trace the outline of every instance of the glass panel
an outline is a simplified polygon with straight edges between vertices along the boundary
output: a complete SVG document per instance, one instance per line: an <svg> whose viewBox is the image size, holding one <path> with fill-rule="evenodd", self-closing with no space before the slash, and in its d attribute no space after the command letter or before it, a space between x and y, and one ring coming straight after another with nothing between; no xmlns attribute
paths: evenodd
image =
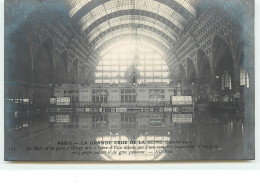
<svg viewBox="0 0 260 185"><path fill-rule="evenodd" d="M116 26L118 26L124 24L140 24L153 27L154 28L160 31L166 35L174 41L175 41L177 36L178 36L177 33L168 26L160 21L148 17L142 16L135 16L125 15L127 16L122 16L113 18L99 25L92 30L87 36L88 37L90 42L91 42L98 37L99 34L106 31L110 28Z"/></svg>
<svg viewBox="0 0 260 185"><path fill-rule="evenodd" d="M102 79L97 79L96 78L95 83L102 83Z"/></svg>
<svg viewBox="0 0 260 185"><path fill-rule="evenodd" d="M102 67L104 71L110 71L110 66L105 65Z"/></svg>
<svg viewBox="0 0 260 185"><path fill-rule="evenodd" d="M162 65L161 68L163 71L168 70L167 67L167 66Z"/></svg>
<svg viewBox="0 0 260 185"><path fill-rule="evenodd" d="M246 85L246 72L245 71L241 66L240 71L240 85Z"/></svg>
<svg viewBox="0 0 260 185"><path fill-rule="evenodd" d="M154 11L158 10L157 9L156 5L158 4L157 2L155 6L152 0L144 2L142 2L144 3L136 7L133 5L137 3L136 2L132 3L126 2L128 1L118 1L118 6L122 6L124 9L128 9L139 8L144 10L148 10L149 9L148 6ZM65 3L69 8L70 9L69 13L71 17L72 16L76 14L75 13L90 2L93 0L66 0ZM195 5L199 2L196 0L176 0L174 1L178 3L182 6L188 11L195 17L196 15ZM107 4L104 8L107 14L112 12L113 5L111 4Z"/></svg>
<svg viewBox="0 0 260 185"><path fill-rule="evenodd" d="M146 66L146 71L153 71L154 70L153 66Z"/></svg>
<svg viewBox="0 0 260 185"><path fill-rule="evenodd" d="M117 72L111 72L111 77L115 77L119 76L119 73Z"/></svg>
<svg viewBox="0 0 260 185"><path fill-rule="evenodd" d="M134 38L135 33L134 33L132 28L123 28L123 29L112 31L107 34L101 38L95 43L93 43L95 48L95 49L99 47L105 43L107 41L113 38L114 37L120 37L120 35L127 35L125 34L133 35ZM138 37L140 35L148 36L147 35L158 42L164 45L166 48L170 48L170 46L171 44L160 35L152 31L145 29L139 28L137 29L137 33ZM149 58L149 55L147 55L147 58ZM121 57L123 57L122 54Z"/></svg>
<svg viewBox="0 0 260 185"><path fill-rule="evenodd" d="M111 82L114 83L119 83L119 79L111 79L110 84Z"/></svg>
<svg viewBox="0 0 260 185"><path fill-rule="evenodd" d="M231 78L230 74L226 71L224 71L224 74L222 76L222 89L223 91L226 87L227 88L231 90L232 89L231 82Z"/></svg>
<svg viewBox="0 0 260 185"><path fill-rule="evenodd" d="M128 66L120 66L120 70L123 71L125 71L126 70Z"/></svg>
<svg viewBox="0 0 260 185"><path fill-rule="evenodd" d="M145 67L146 66L137 66L137 69L141 71L144 71Z"/></svg>
<svg viewBox="0 0 260 185"><path fill-rule="evenodd" d="M169 75L169 72L162 72L161 76L165 78L166 76L168 79Z"/></svg>
<svg viewBox="0 0 260 185"><path fill-rule="evenodd" d="M102 66L97 66L96 71L98 71L102 70Z"/></svg>
<svg viewBox="0 0 260 185"><path fill-rule="evenodd" d="M154 76L159 78L163 75L162 74L161 72L154 72Z"/></svg>
<svg viewBox="0 0 260 185"><path fill-rule="evenodd" d="M162 80L160 79L154 79L154 82L162 82Z"/></svg>
<svg viewBox="0 0 260 185"><path fill-rule="evenodd" d="M156 65L155 67L154 65L154 70L161 70L161 66Z"/></svg>
<svg viewBox="0 0 260 185"><path fill-rule="evenodd" d="M147 72L145 73L147 77L152 77L153 75L153 73L151 72Z"/></svg>
<svg viewBox="0 0 260 185"><path fill-rule="evenodd" d="M104 72L103 75L103 77L110 77L110 73L108 72Z"/></svg>
<svg viewBox="0 0 260 185"><path fill-rule="evenodd" d="M111 82L110 79L103 79L103 83L110 83Z"/></svg>
<svg viewBox="0 0 260 185"><path fill-rule="evenodd" d="M91 1L92 0L67 0L67 2L66 0L67 4L71 9L70 8L69 14L71 17L79 10L85 5Z"/></svg>
<svg viewBox="0 0 260 185"><path fill-rule="evenodd" d="M174 10L167 6L158 2L151 0L142 1L138 0L128 0L120 1L116 0L112 0L107 2L102 5L95 8L80 19L79 23L82 27L82 31L83 31L90 25L100 18L105 16L107 14L118 11L132 9L132 8L140 10L148 11L159 15L168 19L172 22L181 30L183 30L183 24L186 24L187 22L183 17L183 16ZM184 5L183 4L188 7L188 2L184 1L180 4Z"/></svg>
<svg viewBox="0 0 260 185"><path fill-rule="evenodd" d="M128 46L132 45L135 40L133 36L133 34L129 35L125 35L118 37L114 37L114 38L110 40L99 48L96 50L99 51L100 55L106 57L108 52L111 52L112 48ZM156 50L156 54L160 56L160 57L164 55L168 50L164 45L158 42L151 37L144 36L142 35L138 35L138 42L143 43L151 49L152 48L155 52ZM141 59L142 56L138 57Z"/></svg>
<svg viewBox="0 0 260 185"><path fill-rule="evenodd" d="M125 44L116 46L118 47L113 47L102 57L107 59L106 60L102 60L98 66L99 69L110 69L108 70L103 70L103 76L101 76L102 72L96 72L96 77L100 82L100 75L104 83L111 83L113 82L118 83L122 83L126 82L125 77L125 71L131 66L134 61L137 63L137 70L139 71L140 77L138 83L145 82L163 82L161 81L169 82L168 75L169 74L167 65L162 58L158 59L159 54L149 46L143 43L139 42L132 41L133 42ZM143 58L140 62L133 59L136 55L138 59L139 58ZM111 60L111 55L119 57ZM121 54L114 55L119 52Z"/></svg>
<svg viewBox="0 0 260 185"><path fill-rule="evenodd" d="M98 77L102 77L102 72L96 72L95 76Z"/></svg>
<svg viewBox="0 0 260 185"><path fill-rule="evenodd" d="M194 16L196 16L196 12L195 8L190 5L187 1L188 0L174 0L181 5L186 9Z"/></svg>
<svg viewBox="0 0 260 185"><path fill-rule="evenodd" d="M168 79L162 79L162 82L170 83L170 80Z"/></svg>
<svg viewBox="0 0 260 185"><path fill-rule="evenodd" d="M153 82L153 79L146 79L146 81L145 79L146 83L150 83Z"/></svg>

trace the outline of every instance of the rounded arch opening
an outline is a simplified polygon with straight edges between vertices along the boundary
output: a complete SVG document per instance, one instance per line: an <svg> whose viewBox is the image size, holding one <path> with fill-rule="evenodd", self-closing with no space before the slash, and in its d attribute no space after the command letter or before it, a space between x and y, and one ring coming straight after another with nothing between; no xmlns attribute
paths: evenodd
<svg viewBox="0 0 260 185"><path fill-rule="evenodd" d="M55 71L55 80L56 84L58 84L67 83L68 81L68 51L66 50L64 50L61 54L56 64Z"/></svg>
<svg viewBox="0 0 260 185"><path fill-rule="evenodd" d="M18 29L11 32L5 33L9 36L7 37L5 34L5 38L9 38L4 42L5 51L4 58L4 65L5 93L5 99L14 98L18 99L23 98L31 98L32 96L30 89L31 85L19 85L19 83L8 83L11 82L16 82L14 81L22 82L26 84L31 84L33 79L32 70L32 64L33 60L32 55L30 47L31 47L30 43L24 29Z"/></svg>
<svg viewBox="0 0 260 185"><path fill-rule="evenodd" d="M48 38L41 43L37 51L33 66L33 80L34 84L33 93L33 97L35 104L43 106L47 106L49 101L49 97L53 96L53 92L52 85L54 81L53 78L54 48L53 40L50 38Z"/></svg>
<svg viewBox="0 0 260 185"><path fill-rule="evenodd" d="M195 66L193 62L190 58L187 58L187 82L188 88L192 96L193 94L194 96L196 89L197 81L197 77L196 70Z"/></svg>
<svg viewBox="0 0 260 185"><path fill-rule="evenodd" d="M211 66L208 58L206 54L203 50L199 49L197 52L197 57L198 73L198 81L200 85L205 84L209 85L211 82Z"/></svg>
<svg viewBox="0 0 260 185"><path fill-rule="evenodd" d="M86 80L85 77L86 79L85 70L85 66L83 66L79 68L79 82L80 84L84 84Z"/></svg>
<svg viewBox="0 0 260 185"><path fill-rule="evenodd" d="M195 84L197 80L197 78L195 66L193 62L190 58L187 58L187 80L188 84L193 84L191 83Z"/></svg>
<svg viewBox="0 0 260 185"><path fill-rule="evenodd" d="M71 64L69 68L68 78L68 82L72 84L76 84L79 83L78 72L78 59L74 59L74 60Z"/></svg>
<svg viewBox="0 0 260 185"><path fill-rule="evenodd" d="M34 61L33 70L34 83L38 84L47 85L52 84L53 82L53 65L54 51L54 47L52 39L49 38L49 39L44 40L39 47L37 51L36 56Z"/></svg>
<svg viewBox="0 0 260 185"><path fill-rule="evenodd" d="M227 43L222 37L218 36L216 36L213 40L212 50L213 52L213 60L215 68L215 89L221 91L230 91L234 89L234 67L232 54L229 47Z"/></svg>
<svg viewBox="0 0 260 185"><path fill-rule="evenodd" d="M178 80L180 84L181 90L184 91L188 90L187 89L187 81L186 72L182 64L180 62L179 67L179 69ZM185 92L181 93L183 94Z"/></svg>
<svg viewBox="0 0 260 185"><path fill-rule="evenodd" d="M197 90L198 96L198 102L206 102L208 96L211 91L211 84L212 78L211 67L210 62L205 52L201 49L200 48L197 52L197 59L198 75L197 77L198 79L197 83L198 87L197 85L198 92Z"/></svg>

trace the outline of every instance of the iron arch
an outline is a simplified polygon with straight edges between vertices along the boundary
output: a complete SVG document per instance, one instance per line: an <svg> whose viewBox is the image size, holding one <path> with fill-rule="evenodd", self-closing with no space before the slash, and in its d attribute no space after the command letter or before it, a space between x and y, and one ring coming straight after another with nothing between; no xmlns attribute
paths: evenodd
<svg viewBox="0 0 260 185"><path fill-rule="evenodd" d="M101 24L114 18L117 17L128 15L139 15L154 19L158 21L162 22L170 27L170 29L174 31L177 35L180 35L182 30L177 27L177 26L167 19L154 13L142 10L136 10L132 9L134 10L123 10L115 12L108 14L101 18L97 20L93 23L87 27L84 27L83 25L82 29L86 34L91 32L96 26Z"/></svg>
<svg viewBox="0 0 260 185"><path fill-rule="evenodd" d="M143 35L139 34L140 35L137 35L138 40L141 41L149 42L151 45L151 47L156 48L157 51L162 55L166 54L169 50L169 48L168 48L160 42L159 42L150 36ZM122 40L129 39L133 39L135 38L133 34L123 34L116 37L114 37L105 42L97 48L96 49L97 52L103 54L106 48L107 48L116 42Z"/></svg>
<svg viewBox="0 0 260 185"><path fill-rule="evenodd" d="M184 17L184 19L188 20L192 17L195 17L195 14L196 12L194 8L196 8L191 6L193 9L189 10L188 9L184 7L186 6L182 4L177 1L168 1L156 0L156 1L161 3L169 7L180 14ZM74 18L72 19L78 20L82 17L87 13L88 13L95 8L107 2L107 0L94 0L96 1L91 1L87 3L85 3L79 10L74 13L71 12L72 9L73 11L73 8L71 8L70 13L70 15Z"/></svg>
<svg viewBox="0 0 260 185"><path fill-rule="evenodd" d="M91 43L94 45L100 40L102 40L103 37L104 39L107 35L111 34L116 31L121 31L119 30L125 29L125 28L134 30L135 28L140 29L138 28L151 31L156 35L157 35L162 38L162 41L163 39L165 43L166 42L170 44L176 41L176 39L173 39L169 37L169 36L157 29L153 28L153 27L141 24L133 24L129 23L131 24L123 24L113 27L112 27L105 31L101 33L96 37L93 39Z"/></svg>

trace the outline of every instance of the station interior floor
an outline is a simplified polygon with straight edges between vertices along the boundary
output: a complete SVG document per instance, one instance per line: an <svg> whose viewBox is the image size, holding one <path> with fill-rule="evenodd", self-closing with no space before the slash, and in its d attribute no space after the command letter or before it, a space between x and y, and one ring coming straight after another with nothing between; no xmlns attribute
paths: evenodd
<svg viewBox="0 0 260 185"><path fill-rule="evenodd" d="M170 118L171 114L164 114L164 126L158 127L149 127L150 122L144 123L148 125L146 129L142 129L138 128L138 123L136 128L122 128L118 129L102 128L95 128L91 127L92 122L81 122L79 118L86 113L72 113L73 117L77 116L77 119L72 119L70 123L50 123L49 118L49 114L45 112L33 118L27 125L23 125L23 121L14 128L6 128L5 133L5 160L34 160L39 161L50 160L54 161L79 160L116 161L141 160L155 161L170 160L217 160L254 159L254 124L244 120L251 120L240 113L230 113L226 111L215 111L207 110L196 110L193 116L192 123L171 123ZM171 151L167 152L163 152L155 150L144 151L145 155L132 155L131 157L123 155L115 155L105 152L98 152L94 155L74 155L76 153L62 151L56 146L67 147L69 142L77 143L98 141L99 140L109 141L152 140L164 140L171 144ZM103 151L102 145L96 145L91 150L93 152L98 150ZM45 150L37 147L50 147L55 146L53 150ZM118 144L112 147L121 146L121 150L125 150L125 144ZM167 142L161 150L167 150ZM175 141L181 141L182 145L175 144ZM15 149L15 151L10 152L10 147ZM79 150L76 146L73 150ZM146 115L136 116L139 118ZM153 143L154 147L157 144Z"/></svg>

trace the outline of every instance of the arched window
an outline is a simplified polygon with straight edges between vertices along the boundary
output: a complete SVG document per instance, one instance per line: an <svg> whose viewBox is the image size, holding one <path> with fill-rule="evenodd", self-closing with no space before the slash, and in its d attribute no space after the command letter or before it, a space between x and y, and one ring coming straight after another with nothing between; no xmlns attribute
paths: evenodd
<svg viewBox="0 0 260 185"><path fill-rule="evenodd" d="M240 85L243 86L247 86L245 87L249 88L249 76L247 72L241 67L240 68Z"/></svg>
<svg viewBox="0 0 260 185"><path fill-rule="evenodd" d="M168 67L162 57L160 53L153 48L149 47L149 45L142 43L137 44L133 40L132 42L122 43L112 48L107 50L107 52L101 57L103 58L100 62L96 69L95 76L95 83L123 83L127 82L125 76L125 72L132 66L130 65L135 65L139 75L138 83L157 82L165 82L170 83L169 75L169 71Z"/></svg>
<svg viewBox="0 0 260 185"><path fill-rule="evenodd" d="M222 84L221 82L222 86L222 90L226 89L227 88L231 90L232 89L231 82L231 77L229 73L227 72L229 71L224 71L223 75L222 76Z"/></svg>

